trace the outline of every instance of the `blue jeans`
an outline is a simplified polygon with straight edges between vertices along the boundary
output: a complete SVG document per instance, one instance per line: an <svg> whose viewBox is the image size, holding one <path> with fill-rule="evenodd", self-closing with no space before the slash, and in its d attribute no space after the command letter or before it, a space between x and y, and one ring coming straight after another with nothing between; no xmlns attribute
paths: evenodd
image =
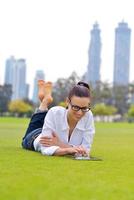
<svg viewBox="0 0 134 200"><path fill-rule="evenodd" d="M26 149L35 151L33 144L34 141L36 137L40 134L41 134L42 128L44 123L44 119L47 113L47 111L43 111L45 112L40 112L33 114L32 118L31 119L25 134L22 140L22 147Z"/></svg>

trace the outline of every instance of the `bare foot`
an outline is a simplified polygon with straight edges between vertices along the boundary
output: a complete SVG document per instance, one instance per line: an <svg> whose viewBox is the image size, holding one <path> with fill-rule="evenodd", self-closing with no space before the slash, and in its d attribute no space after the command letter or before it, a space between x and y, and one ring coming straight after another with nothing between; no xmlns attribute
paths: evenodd
<svg viewBox="0 0 134 200"><path fill-rule="evenodd" d="M47 100L48 104L52 103L53 99L51 95L52 91L52 82L47 82L44 84L45 98Z"/></svg>
<svg viewBox="0 0 134 200"><path fill-rule="evenodd" d="M38 96L41 102L45 99L45 100L49 106L50 103L52 103L53 99L51 95L52 91L52 82L46 82L43 80L38 80L38 90L39 88Z"/></svg>
<svg viewBox="0 0 134 200"><path fill-rule="evenodd" d="M44 96L44 98L41 102L40 107L39 105L39 110L45 111L43 110L48 110L48 106L49 104L46 98Z"/></svg>
<svg viewBox="0 0 134 200"><path fill-rule="evenodd" d="M44 88L45 82L44 80L38 80L38 96L41 102L43 101L41 100L43 100L45 96L45 92Z"/></svg>

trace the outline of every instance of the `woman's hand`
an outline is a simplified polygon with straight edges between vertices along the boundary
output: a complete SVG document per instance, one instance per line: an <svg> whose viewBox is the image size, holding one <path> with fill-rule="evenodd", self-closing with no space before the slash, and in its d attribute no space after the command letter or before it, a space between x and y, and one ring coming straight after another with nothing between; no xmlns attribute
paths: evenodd
<svg viewBox="0 0 134 200"><path fill-rule="evenodd" d="M86 152L85 148L81 147L83 146L80 146L76 147L72 147L64 148L60 148L55 151L54 155L68 155L83 156L88 156L87 152Z"/></svg>
<svg viewBox="0 0 134 200"><path fill-rule="evenodd" d="M75 146L77 147L72 147L66 148L67 154L70 154L78 156L88 156L87 152L85 148L81 146Z"/></svg>
<svg viewBox="0 0 134 200"><path fill-rule="evenodd" d="M55 151L54 155L76 155L74 154L78 153L78 151L76 147L69 147L67 148L60 148Z"/></svg>
<svg viewBox="0 0 134 200"><path fill-rule="evenodd" d="M77 146L76 149L77 149L77 153L75 153L75 156L89 156L89 154L87 150L82 146Z"/></svg>

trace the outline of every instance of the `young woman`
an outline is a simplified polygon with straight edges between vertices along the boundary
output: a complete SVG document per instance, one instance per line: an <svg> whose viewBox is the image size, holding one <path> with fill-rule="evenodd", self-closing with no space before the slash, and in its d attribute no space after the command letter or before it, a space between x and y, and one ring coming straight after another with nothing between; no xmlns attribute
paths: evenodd
<svg viewBox="0 0 134 200"><path fill-rule="evenodd" d="M48 110L48 106L52 101L51 93L52 87L51 82L45 82L41 80L38 82L39 90L39 97L41 101L40 107L37 111L32 117L25 135L23 138L22 144L23 148L40 152L44 155L64 155L68 154L85 156L89 156L94 134L95 133L93 116L90 108L90 104L91 98L89 85L83 82L78 82L77 85L72 88L67 98L67 108L59 106L55 106Z"/></svg>

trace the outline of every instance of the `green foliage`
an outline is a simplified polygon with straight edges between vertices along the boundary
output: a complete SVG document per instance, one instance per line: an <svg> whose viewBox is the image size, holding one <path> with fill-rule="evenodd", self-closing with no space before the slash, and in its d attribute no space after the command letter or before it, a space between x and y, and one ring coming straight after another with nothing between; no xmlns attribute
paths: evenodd
<svg viewBox="0 0 134 200"><path fill-rule="evenodd" d="M96 157L102 158L102 161L82 161L74 160L70 157L43 156L39 153L25 150L21 148L21 139L23 136L29 121L28 119L16 118L0 118L0 143L1 141L0 150L0 170L1 174L0 179L0 194L2 200L52 200L58 199L59 200L101 200L134 200L134 194L133 190L134 180L134 172L133 168L134 164L134 150L133 146L134 136L134 124L122 123L96 123L96 133L91 154Z"/></svg>
<svg viewBox="0 0 134 200"><path fill-rule="evenodd" d="M67 97L70 90L80 79L79 78L75 72L73 72L67 79L63 78L59 78L55 83L53 89L53 94L52 94L54 98L53 106L54 105L58 105L61 101L65 101Z"/></svg>
<svg viewBox="0 0 134 200"><path fill-rule="evenodd" d="M2 113L7 112L8 108L8 104L11 98L12 93L12 89L11 85L7 84L6 84L2 86L0 84L0 113Z"/></svg>
<svg viewBox="0 0 134 200"><path fill-rule="evenodd" d="M103 116L108 115L106 116L111 115L112 115L116 113L117 111L117 109L113 106L106 105L103 103L99 103L101 104L96 104L93 109L94 116L95 115Z"/></svg>
<svg viewBox="0 0 134 200"><path fill-rule="evenodd" d="M99 81L99 83L98 81L95 88L93 88L93 93L92 91L93 95L92 95L93 97L93 102L94 104L103 103L108 104L106 103L111 103L112 99L112 86L107 82L103 82Z"/></svg>
<svg viewBox="0 0 134 200"><path fill-rule="evenodd" d="M66 108L67 104L66 105L66 101L63 101L58 104L58 105L63 107Z"/></svg>
<svg viewBox="0 0 134 200"><path fill-rule="evenodd" d="M117 108L118 112L118 114L120 114L122 115L128 111L129 105L132 101L132 97L134 96L134 83L132 83L128 85L115 85L113 86L107 82L103 82L99 81L98 83L97 81L96 87L93 88L93 99L92 97L94 106L96 104L103 103L107 105L113 105Z"/></svg>
<svg viewBox="0 0 134 200"><path fill-rule="evenodd" d="M12 113L16 113L20 115L31 112L33 110L32 106L27 103L26 103L22 100L15 100L10 102L8 107L10 112Z"/></svg>
<svg viewBox="0 0 134 200"><path fill-rule="evenodd" d="M130 117L134 117L134 104L132 105L131 105L128 111L128 116Z"/></svg>
<svg viewBox="0 0 134 200"><path fill-rule="evenodd" d="M107 115L113 115L117 112L117 108L115 108L115 107L111 105L107 105L106 108L107 106Z"/></svg>
<svg viewBox="0 0 134 200"><path fill-rule="evenodd" d="M129 90L129 86L117 86L113 87L113 92L114 104L117 109L118 107L118 112L123 115L123 114L127 112L128 108L128 103L129 97L128 99Z"/></svg>

